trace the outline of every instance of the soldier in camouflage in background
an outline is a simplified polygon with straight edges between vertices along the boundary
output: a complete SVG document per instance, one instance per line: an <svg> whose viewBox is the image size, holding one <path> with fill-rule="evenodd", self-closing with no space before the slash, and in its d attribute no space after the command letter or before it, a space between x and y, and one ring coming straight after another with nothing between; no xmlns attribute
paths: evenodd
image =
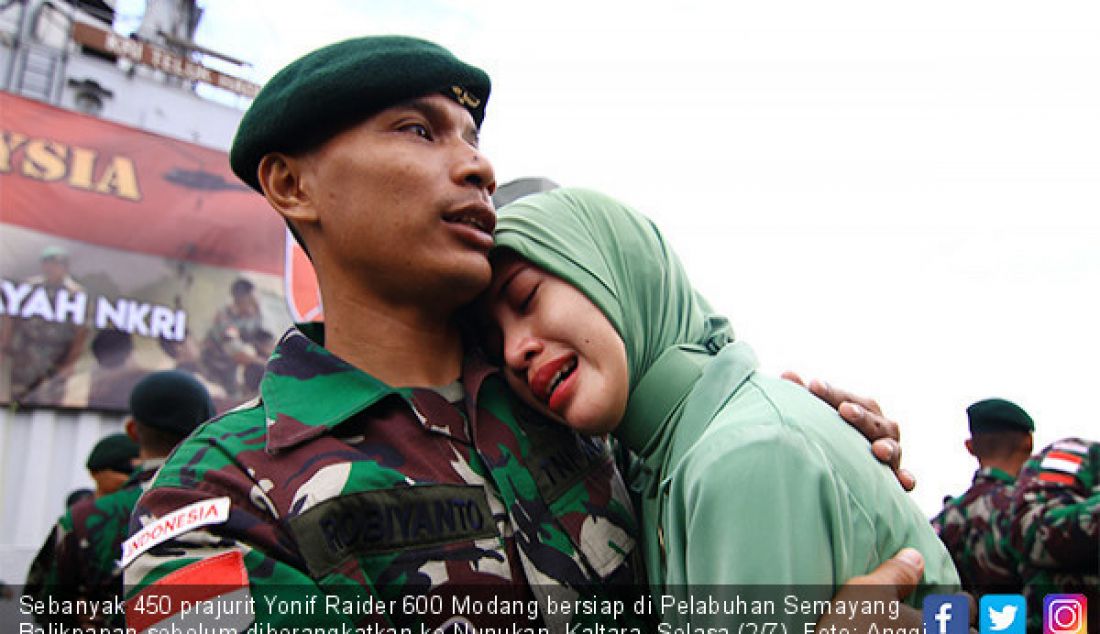
<svg viewBox="0 0 1100 634"><path fill-rule="evenodd" d="M100 439L93 447L85 463L88 472L95 484L95 491L88 490L89 496L66 503L66 513L61 519L61 524L72 526L72 508L87 500L87 504L92 504L96 500L117 492L128 482L133 475L140 448L130 437L122 433L115 433ZM25 591L28 595L39 596L48 576L57 566L57 552L59 524L52 529L32 561L25 583Z"/></svg>
<svg viewBox="0 0 1100 634"><path fill-rule="evenodd" d="M0 362L7 356L10 367L10 396L12 400L25 405L63 405L67 382L83 352L90 330L83 322L84 315L68 314L49 319L44 316L48 311L28 317L6 316L0 319ZM45 290L51 306L70 302L85 289L69 275L69 254L63 247L48 246L40 254L41 273L26 280L28 284Z"/></svg>
<svg viewBox="0 0 1100 634"><path fill-rule="evenodd" d="M1042 624L1045 594L1085 594L1088 603L1089 629L1095 633L1100 625L1100 443L1069 437L1053 443L1028 461L1017 480L1012 506L1010 544L1020 555L1019 569L1028 601L1029 631L1038 631Z"/></svg>
<svg viewBox="0 0 1100 634"><path fill-rule="evenodd" d="M973 404L966 409L972 438L965 441L966 449L980 462L971 487L962 495L947 501L944 508L931 522L951 554L959 573L965 590L976 595L991 593L1019 593L1022 583L1017 570L1017 556L1012 550L1007 538L1011 518L1009 512L1017 475L1031 453L1034 424L1030 416L1018 405L1002 399L987 399Z"/></svg>
<svg viewBox="0 0 1100 634"><path fill-rule="evenodd" d="M120 489L110 494L76 503L60 519L43 550L52 552L52 558L36 558L29 573L26 592L38 599L93 601L103 605L123 596L122 571L119 564L122 543L128 534L129 518L136 502L172 449L200 423L214 415L213 405L204 387L188 374L176 371L164 371L145 376L132 390L129 401L131 414L125 424L127 435L137 443L138 468ZM101 613L93 617L62 614L56 610L40 618L72 627L119 627L124 625L122 613Z"/></svg>

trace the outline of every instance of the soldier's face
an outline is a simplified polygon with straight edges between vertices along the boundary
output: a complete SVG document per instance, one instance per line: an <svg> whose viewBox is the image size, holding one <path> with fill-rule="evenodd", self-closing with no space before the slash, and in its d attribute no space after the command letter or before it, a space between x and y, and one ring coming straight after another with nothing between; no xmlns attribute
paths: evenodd
<svg viewBox="0 0 1100 634"><path fill-rule="evenodd" d="M542 412L580 432L591 435L604 434L616 428L625 412L629 387L629 373L624 342L602 311L574 286L515 255L505 255L494 260L494 279L485 303L492 320L500 329L489 336L489 350L500 353L505 366L505 375L514 392Z"/></svg>
<svg viewBox="0 0 1100 634"><path fill-rule="evenodd" d="M495 216L490 197L496 186L493 168L478 148L478 131L468 110L443 95L430 95L390 108L341 133L304 157L303 187L309 187L328 259L340 269L349 270L372 292L388 300L420 304L466 303L487 286L491 275L487 255L491 246Z"/></svg>
<svg viewBox="0 0 1100 634"><path fill-rule="evenodd" d="M60 284L67 274L67 264L61 259L56 257L53 257L42 260L41 267L43 274L49 284L54 285Z"/></svg>
<svg viewBox="0 0 1100 634"><path fill-rule="evenodd" d="M90 473L96 485L96 496L99 497L113 493L119 490L128 481L129 475L109 469L101 469Z"/></svg>
<svg viewBox="0 0 1100 634"><path fill-rule="evenodd" d="M259 313L259 307L258 302L252 293L248 292L233 296L233 302L235 310L238 315L248 317L253 316Z"/></svg>

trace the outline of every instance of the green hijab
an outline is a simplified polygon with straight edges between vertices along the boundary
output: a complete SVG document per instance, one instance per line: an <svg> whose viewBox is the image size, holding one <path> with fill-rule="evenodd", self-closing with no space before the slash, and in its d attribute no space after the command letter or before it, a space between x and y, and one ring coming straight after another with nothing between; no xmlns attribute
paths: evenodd
<svg viewBox="0 0 1100 634"><path fill-rule="evenodd" d="M625 342L630 378L631 400L637 385L661 355L672 346L694 344L714 352L734 338L726 318L714 314L705 299L693 289L678 258L653 222L623 203L597 192L574 188L562 188L521 198L499 210L496 228L496 249L509 249L580 290L602 311Z"/></svg>

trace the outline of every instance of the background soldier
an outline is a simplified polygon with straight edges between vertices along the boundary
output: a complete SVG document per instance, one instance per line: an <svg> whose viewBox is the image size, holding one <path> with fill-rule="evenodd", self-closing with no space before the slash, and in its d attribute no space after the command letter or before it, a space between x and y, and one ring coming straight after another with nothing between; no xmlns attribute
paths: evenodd
<svg viewBox="0 0 1100 634"><path fill-rule="evenodd" d="M1087 597L1090 630L1095 632L1100 625L1100 443L1069 437L1055 442L1027 461L1017 481L1012 508L1011 544L1020 555L1019 568L1028 602L1029 631L1037 631L1042 626L1045 608L1043 600L1048 593L1083 594ZM1067 618L1072 612L1072 606L1058 616Z"/></svg>
<svg viewBox="0 0 1100 634"><path fill-rule="evenodd" d="M967 409L971 438L965 441L966 450L978 460L979 467L974 476L972 486L962 495L947 501L943 510L932 520L933 526L949 550L960 574L964 589L976 595L991 593L1019 593L1021 584L1016 564L1017 557L1008 543L1009 508L1017 475L1031 453L1034 424L1030 416L1016 404L1002 399L988 399L971 404Z"/></svg>
<svg viewBox="0 0 1100 634"><path fill-rule="evenodd" d="M53 551L52 559L44 561L35 560L28 577L27 593L45 601L47 597L70 600L80 599L104 603L123 596L121 560L123 541L127 538L130 514L141 493L149 484L166 457L193 429L215 413L206 389L190 375L175 370L149 374L137 384L130 395L130 415L125 424L127 436L135 441L140 467L118 491L97 499L78 502L62 516L43 549ZM47 616L47 620L75 627L120 627L124 625L123 614L102 614L95 620L55 614Z"/></svg>
<svg viewBox="0 0 1100 634"><path fill-rule="evenodd" d="M90 453L86 462L86 467L96 486L95 497L99 498L117 491L124 485L134 471L134 463L138 459L139 449L136 443L126 434L119 433L106 436L95 445Z"/></svg>
<svg viewBox="0 0 1100 634"><path fill-rule="evenodd" d="M11 376L10 383L11 397L14 401L25 404L58 405L63 402L66 383L82 353L89 331L86 325L74 323L72 319L53 321L37 315L25 319L18 317L5 317L0 325L0 354L10 357ZM69 256L66 250L56 245L44 248L40 256L41 274L27 279L28 283L45 289L52 304L56 305L58 294L64 290L72 297L85 291L69 274Z"/></svg>
<svg viewBox="0 0 1100 634"><path fill-rule="evenodd" d="M66 501L66 517L73 507L85 502L90 504L121 489L130 478L139 455L139 447L128 435L122 433L109 435L97 442L87 458L86 467L96 486L95 492L88 490L88 499L78 499L71 501L73 494ZM49 572L56 566L56 557L57 533L55 528L47 538L33 560L27 576L25 592L30 595L40 594Z"/></svg>
<svg viewBox="0 0 1100 634"><path fill-rule="evenodd" d="M262 315L259 304L254 294L254 285L245 278L237 278L230 287L232 301L218 311L202 343L201 358L202 366L209 376L220 385L232 399L255 394L246 394L244 381L241 373L253 368L261 371L267 356L271 351L272 336L263 327Z"/></svg>

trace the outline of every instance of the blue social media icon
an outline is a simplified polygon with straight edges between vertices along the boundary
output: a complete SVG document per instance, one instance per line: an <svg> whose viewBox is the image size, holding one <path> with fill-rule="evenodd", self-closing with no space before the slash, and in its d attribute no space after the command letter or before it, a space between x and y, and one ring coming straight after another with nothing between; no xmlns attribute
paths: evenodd
<svg viewBox="0 0 1100 634"><path fill-rule="evenodd" d="M969 605L966 597L954 595L929 595L923 601L923 621L926 634L969 634Z"/></svg>
<svg viewBox="0 0 1100 634"><path fill-rule="evenodd" d="M994 594L981 597L979 609L980 634L1026 634L1026 602L1023 596L1018 594Z"/></svg>

